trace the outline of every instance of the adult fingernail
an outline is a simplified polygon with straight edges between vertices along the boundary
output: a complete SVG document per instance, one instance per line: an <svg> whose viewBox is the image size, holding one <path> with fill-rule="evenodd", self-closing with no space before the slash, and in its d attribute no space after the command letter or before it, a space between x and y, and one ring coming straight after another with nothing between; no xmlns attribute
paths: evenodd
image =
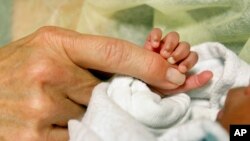
<svg viewBox="0 0 250 141"><path fill-rule="evenodd" d="M185 75L181 73L177 70L173 68L168 68L166 76L168 78L166 79L173 83L178 85L182 85L185 81L186 80L186 76Z"/></svg>
<svg viewBox="0 0 250 141"><path fill-rule="evenodd" d="M171 64L175 64L176 62L174 58L172 57L170 57L166 60Z"/></svg>

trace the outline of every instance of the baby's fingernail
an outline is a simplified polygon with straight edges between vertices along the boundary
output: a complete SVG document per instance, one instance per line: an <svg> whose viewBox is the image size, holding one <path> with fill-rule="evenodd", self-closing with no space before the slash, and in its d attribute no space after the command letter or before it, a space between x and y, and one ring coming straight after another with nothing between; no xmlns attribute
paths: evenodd
<svg viewBox="0 0 250 141"><path fill-rule="evenodd" d="M158 42L158 38L157 37L153 39L153 42Z"/></svg>
<svg viewBox="0 0 250 141"><path fill-rule="evenodd" d="M186 80L186 76L185 75L181 73L177 70L173 68L168 68L166 75L167 79L168 80L173 83L178 85L182 85L185 81Z"/></svg>
<svg viewBox="0 0 250 141"><path fill-rule="evenodd" d="M171 64L175 64L176 62L174 58L172 57L170 57L166 60Z"/></svg>

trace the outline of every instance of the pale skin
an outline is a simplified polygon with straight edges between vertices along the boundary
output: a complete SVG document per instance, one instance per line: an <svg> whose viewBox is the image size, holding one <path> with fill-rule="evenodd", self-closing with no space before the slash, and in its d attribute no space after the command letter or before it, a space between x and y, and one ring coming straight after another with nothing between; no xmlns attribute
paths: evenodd
<svg viewBox="0 0 250 141"><path fill-rule="evenodd" d="M171 68L177 68L176 64L169 64L162 56L157 53L143 49L132 43L122 40L99 36L81 34L76 32L56 27L44 27L22 39L9 44L0 49L0 140L13 141L13 140L26 141L65 141L69 139L67 127L68 120L80 118L84 113L88 104L92 89L101 81L91 74L87 69L93 69L104 72L124 74L132 76L142 80L151 86L167 95L174 92L190 90L204 86L211 78L211 75L206 72L187 77L184 84L175 84L173 77L170 81L166 76L166 72ZM186 59L180 59L183 64L188 57L187 55ZM187 65L194 65L191 60ZM142 64L138 64L138 62L145 62ZM175 76L179 77L180 73Z"/></svg>

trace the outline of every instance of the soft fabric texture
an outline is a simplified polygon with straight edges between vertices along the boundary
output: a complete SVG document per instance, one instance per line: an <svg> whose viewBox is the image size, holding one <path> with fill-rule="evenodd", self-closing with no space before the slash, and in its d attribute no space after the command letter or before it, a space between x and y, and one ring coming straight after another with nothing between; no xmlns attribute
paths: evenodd
<svg viewBox="0 0 250 141"><path fill-rule="evenodd" d="M185 94L179 94L162 99L160 96L150 90L146 84L138 80L131 77L121 76L116 76L110 84L107 91L107 95L118 105L125 111L126 111L136 119L148 127L157 135L163 132L169 127L185 122L189 118L190 114L190 98Z"/></svg>
<svg viewBox="0 0 250 141"><path fill-rule="evenodd" d="M224 104L225 96L230 88L249 85L250 75L250 66L238 58L234 53L218 43L205 43L192 48L200 55L198 63L191 72L196 73L205 70L211 70L214 74L212 81L204 87L191 92L188 94L182 93L162 98L158 95L150 90L146 84L141 81L131 77L125 76L116 76L109 82L99 84L94 90L92 96L87 112L81 121L73 120L69 120L69 125L70 141L88 140L95 141L139 141L143 140L152 141L200 141L198 140L224 141L228 140L228 136L222 128L214 121L218 111Z"/></svg>
<svg viewBox="0 0 250 141"><path fill-rule="evenodd" d="M108 91L109 83L102 83L96 87L93 93L92 99L89 105L88 110L84 117L81 121L73 120L69 120L69 127L70 141L134 141L199 141L202 139L209 138L207 139L213 138L209 141L227 141L228 137L224 130L220 126L213 122L206 120L197 120L181 125L173 127L166 131L160 136L155 135L147 128L151 128L144 125L139 122L115 103L112 98L108 97L106 91Z"/></svg>

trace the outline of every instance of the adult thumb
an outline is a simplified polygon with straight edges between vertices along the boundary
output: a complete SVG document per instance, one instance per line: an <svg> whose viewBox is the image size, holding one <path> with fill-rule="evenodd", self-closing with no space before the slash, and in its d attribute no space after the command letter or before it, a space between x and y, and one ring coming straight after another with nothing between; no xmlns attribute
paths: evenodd
<svg viewBox="0 0 250 141"><path fill-rule="evenodd" d="M162 88L167 89L173 89L184 83L185 79L185 75L182 74L169 64L159 55L153 52L143 49L132 43L122 40L106 37L90 35L81 34L76 32L64 29L54 27L52 31L55 30L54 32L51 32L50 36L55 39L60 40L59 48L63 48L70 59L77 65L83 68L93 69L106 72L123 74L132 76L142 80L151 85Z"/></svg>

